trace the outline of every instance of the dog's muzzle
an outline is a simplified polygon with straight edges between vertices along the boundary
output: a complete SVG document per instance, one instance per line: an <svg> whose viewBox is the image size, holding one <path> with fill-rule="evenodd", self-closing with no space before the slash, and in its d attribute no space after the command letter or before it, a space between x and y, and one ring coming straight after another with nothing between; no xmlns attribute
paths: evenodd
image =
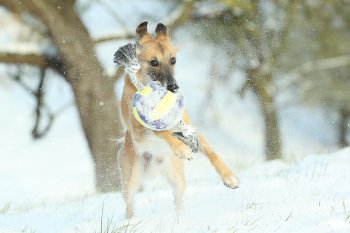
<svg viewBox="0 0 350 233"><path fill-rule="evenodd" d="M168 84L167 86L167 90L171 91L172 92L176 92L179 88L179 86L175 83L171 83L173 84Z"/></svg>

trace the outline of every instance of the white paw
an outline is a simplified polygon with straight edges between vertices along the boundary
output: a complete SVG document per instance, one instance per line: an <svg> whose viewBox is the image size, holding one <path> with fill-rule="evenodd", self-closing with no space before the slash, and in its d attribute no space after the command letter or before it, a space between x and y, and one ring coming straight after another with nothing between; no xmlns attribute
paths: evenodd
<svg viewBox="0 0 350 233"><path fill-rule="evenodd" d="M180 157L178 158L183 159L192 160L193 156L192 158L192 150L186 146L185 146L180 149L182 150L177 150L174 152L175 156Z"/></svg>
<svg viewBox="0 0 350 233"><path fill-rule="evenodd" d="M224 185L230 188L234 189L239 187L240 183L239 178L234 175L229 175L231 176L227 176L223 178Z"/></svg>

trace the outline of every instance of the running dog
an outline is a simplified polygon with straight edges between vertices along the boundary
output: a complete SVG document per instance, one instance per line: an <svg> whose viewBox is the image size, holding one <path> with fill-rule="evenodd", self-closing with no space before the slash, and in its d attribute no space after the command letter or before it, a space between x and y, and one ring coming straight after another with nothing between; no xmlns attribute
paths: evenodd
<svg viewBox="0 0 350 233"><path fill-rule="evenodd" d="M127 130L125 135L124 146L118 155L119 161L119 170L121 178L121 186L123 197L126 203L126 217L130 219L133 215L133 208L134 196L140 187L142 179L152 171L156 171L165 177L172 187L174 195L176 210L179 211L183 208L183 197L185 188L184 165L183 159L191 159L192 153L191 149L180 140L172 135L172 130L158 131L153 131L146 128L136 121L132 113L132 101L133 95L137 91L127 74L125 81L121 103L122 114ZM137 50L137 56L141 67L137 74L139 81L145 85L151 80L159 82L170 91L174 92L179 88L177 82L174 77L174 72L176 61L176 50L171 41L168 28L164 25L160 23L156 26L155 36L151 36L148 32L147 27L147 22L143 22L136 28ZM198 134L199 144L199 149L209 160L216 170L225 185L231 188L237 188L239 185L239 180L223 161L220 156L216 154L201 134ZM187 124L191 123L186 111L183 117L183 121Z"/></svg>

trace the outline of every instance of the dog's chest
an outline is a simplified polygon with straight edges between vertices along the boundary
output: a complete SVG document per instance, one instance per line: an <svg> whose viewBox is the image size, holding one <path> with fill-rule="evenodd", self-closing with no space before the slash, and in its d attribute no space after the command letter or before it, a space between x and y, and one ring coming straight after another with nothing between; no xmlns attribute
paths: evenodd
<svg viewBox="0 0 350 233"><path fill-rule="evenodd" d="M150 131L143 136L140 140L134 141L134 145L136 150L136 153L141 156L145 153L149 153L150 154L154 157L158 157L169 156L173 153L172 152L168 143L163 139L157 136L154 132Z"/></svg>

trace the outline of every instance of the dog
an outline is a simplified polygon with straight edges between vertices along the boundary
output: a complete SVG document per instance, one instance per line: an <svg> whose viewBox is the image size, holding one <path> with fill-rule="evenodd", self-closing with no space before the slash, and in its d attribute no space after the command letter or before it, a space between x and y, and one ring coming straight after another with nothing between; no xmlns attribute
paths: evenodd
<svg viewBox="0 0 350 233"><path fill-rule="evenodd" d="M132 218L134 210L134 196L140 187L143 178L152 171L156 171L166 178L172 187L174 196L176 211L179 212L183 209L183 199L185 188L184 163L184 159L192 159L192 150L180 140L172 135L172 130L156 131L150 130L141 125L134 117L132 113L132 99L137 90L131 82L130 78L126 74L121 104L122 116L127 129L125 135L124 143L122 151L118 154L119 164L119 172L121 179L121 186L122 194L126 204L126 218ZM168 28L164 25L160 23L156 26L155 32L155 36L151 36L148 32L147 27L147 22L143 22L137 27L136 31L137 49L136 53L141 67L137 74L139 81L145 85L151 80L159 82L170 91L175 92L179 87L174 75L174 71L176 62L176 50L171 41ZM198 133L199 149L209 160L216 170L225 185L231 188L236 188L240 185L237 177L214 151L207 142L202 134ZM190 118L185 110L183 121L187 124L191 123Z"/></svg>

